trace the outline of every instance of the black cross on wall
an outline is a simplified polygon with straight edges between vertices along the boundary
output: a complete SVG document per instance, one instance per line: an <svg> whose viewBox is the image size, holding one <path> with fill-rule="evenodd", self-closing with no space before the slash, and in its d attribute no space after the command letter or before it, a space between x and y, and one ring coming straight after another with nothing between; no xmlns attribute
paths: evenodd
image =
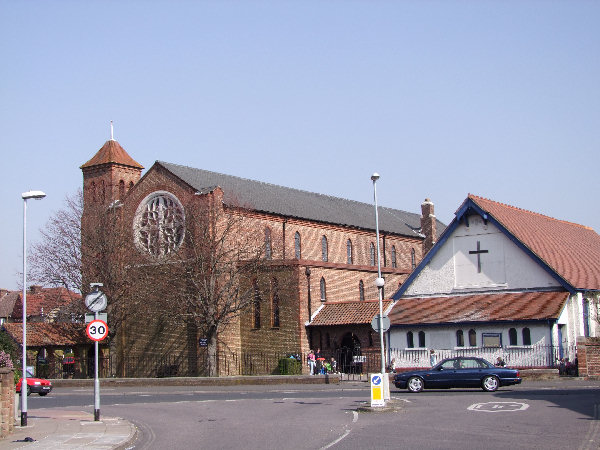
<svg viewBox="0 0 600 450"><path fill-rule="evenodd" d="M469 251L469 254L476 254L477 256L477 272L481 274L481 254L490 252L487 250L482 250L480 246L480 241L477 241L477 250L471 251Z"/></svg>

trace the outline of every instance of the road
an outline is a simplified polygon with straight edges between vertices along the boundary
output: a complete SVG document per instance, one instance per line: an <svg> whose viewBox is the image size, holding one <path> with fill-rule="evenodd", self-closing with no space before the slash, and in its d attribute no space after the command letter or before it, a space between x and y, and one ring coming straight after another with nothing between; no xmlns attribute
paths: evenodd
<svg viewBox="0 0 600 450"><path fill-rule="evenodd" d="M101 391L101 411L102 415L123 417L135 423L141 432L134 449L226 449L230 448L261 449L279 448L342 449L386 448L437 449L525 448L530 449L600 449L600 381L564 380L531 382L489 393L478 390L435 390L414 394L392 388L392 398L398 407L391 411L373 413L357 412L358 407L368 405L369 389L365 383L343 383L339 385L313 385L206 387L175 387L171 386L107 389ZM93 411L93 391L89 389L60 388L43 398L31 395L28 410L60 407Z"/></svg>

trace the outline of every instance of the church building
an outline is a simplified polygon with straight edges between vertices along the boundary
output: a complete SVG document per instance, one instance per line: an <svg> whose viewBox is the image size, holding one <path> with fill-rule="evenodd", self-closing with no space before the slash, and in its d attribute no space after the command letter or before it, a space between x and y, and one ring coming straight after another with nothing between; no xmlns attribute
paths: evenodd
<svg viewBox="0 0 600 450"><path fill-rule="evenodd" d="M457 211L454 219L431 250L393 297L394 303L389 309L390 324L389 343L396 366L429 365L429 355L432 350L440 357L461 353L486 357L493 362L499 356L511 365L548 367L554 365L557 359L575 359L577 338L599 336L598 301L600 297L600 237L592 228L556 219L470 194Z"/></svg>
<svg viewBox="0 0 600 450"><path fill-rule="evenodd" d="M142 176L143 168L112 138L82 167L84 204L82 223L82 256L85 281L102 283L109 300L108 306L111 352L118 357L118 376L156 376L161 371L191 375L205 374L206 358L216 358L208 374L276 373L277 358L271 355L305 354L312 348L330 356L344 347L376 350L379 339L373 339L370 324L378 304L375 218L373 205L156 160ZM422 204L422 215L379 206L381 267L386 297L395 293L437 239L437 231L445 226L436 220L431 201ZM337 305L337 318L344 316L345 321L323 320L311 322L326 305Z"/></svg>

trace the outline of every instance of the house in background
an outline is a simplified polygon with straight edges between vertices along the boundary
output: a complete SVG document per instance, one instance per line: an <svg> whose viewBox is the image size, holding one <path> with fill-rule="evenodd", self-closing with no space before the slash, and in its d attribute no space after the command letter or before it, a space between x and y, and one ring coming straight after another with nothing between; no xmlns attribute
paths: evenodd
<svg viewBox="0 0 600 450"><path fill-rule="evenodd" d="M35 285L27 290L27 353L28 365L33 366L35 374L43 377L58 378L76 375L87 376L87 361L93 349L93 342L86 336L84 318L86 310L81 295L61 287L47 288ZM17 347L21 348L23 337L22 314L22 292L3 290L0 297L0 315L1 325L0 332L7 334Z"/></svg>
<svg viewBox="0 0 600 450"><path fill-rule="evenodd" d="M470 194L457 211L456 216L430 251L393 297L395 301L388 311L391 323L388 344L396 366L429 365L429 351L433 349L440 358L452 352L476 353L492 360L501 355L511 365L550 366L559 358L576 358L576 337L598 336L597 308L600 290L600 236L592 229L479 197Z"/></svg>

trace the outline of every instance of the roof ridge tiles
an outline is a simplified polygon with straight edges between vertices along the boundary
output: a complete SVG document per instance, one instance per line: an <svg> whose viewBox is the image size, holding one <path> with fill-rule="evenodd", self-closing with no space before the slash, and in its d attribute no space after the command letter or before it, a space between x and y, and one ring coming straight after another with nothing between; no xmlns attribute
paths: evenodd
<svg viewBox="0 0 600 450"><path fill-rule="evenodd" d="M547 219L554 221L563 223L569 225L573 225L588 230L593 230L593 228L588 226L565 220L556 218L540 213L505 203L496 201L488 198L469 193L468 198L475 200L480 200L490 202L500 206L521 212L530 214Z"/></svg>

